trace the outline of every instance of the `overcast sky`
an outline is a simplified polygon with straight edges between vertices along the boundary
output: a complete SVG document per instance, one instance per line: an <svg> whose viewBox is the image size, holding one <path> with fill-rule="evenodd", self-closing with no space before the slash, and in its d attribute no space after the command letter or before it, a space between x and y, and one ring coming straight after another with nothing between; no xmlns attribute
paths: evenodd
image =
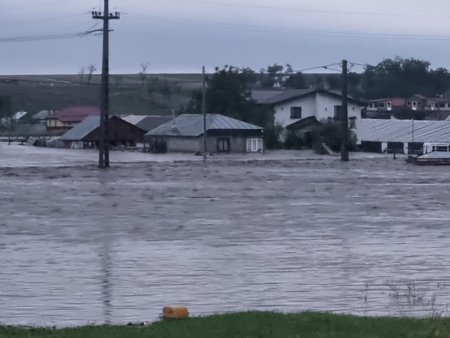
<svg viewBox="0 0 450 338"><path fill-rule="evenodd" d="M386 58L392 58L396 56L420 58L431 62L433 68L442 67L450 68L450 1L446 0L340 0L317 0L313 1L289 0L110 0L112 11L116 10L122 13L121 20L111 23L114 31L111 35L111 73L138 73L143 62L149 62L148 72L200 72L202 64L212 71L214 67L229 64L243 67L247 66L256 70L274 63L291 64L296 70L338 62L345 58L352 62L375 64ZM82 67L95 63L100 70L101 60L101 36L44 41L8 42L3 38L84 32L101 23L91 19L90 11L102 7L102 0L0 0L0 74L78 73Z"/></svg>

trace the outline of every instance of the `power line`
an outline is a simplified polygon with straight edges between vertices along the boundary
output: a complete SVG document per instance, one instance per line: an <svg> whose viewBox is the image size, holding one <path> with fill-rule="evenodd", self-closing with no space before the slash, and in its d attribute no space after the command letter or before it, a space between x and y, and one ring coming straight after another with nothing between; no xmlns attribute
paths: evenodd
<svg viewBox="0 0 450 338"><path fill-rule="evenodd" d="M384 17L388 16L397 17L415 17L438 18L450 18L450 15L425 14L421 13L405 13L383 12L354 11L331 10L327 9L300 8L296 7L286 7L263 5L247 4L242 2L236 3L228 3L215 1L193 0L189 0L188 2L214 6L232 7L235 8L239 7L256 8L268 10L272 11L275 10L293 12L307 13L328 14L338 15L365 16L373 16ZM175 2L179 2L186 3L186 0L169 0Z"/></svg>
<svg viewBox="0 0 450 338"><path fill-rule="evenodd" d="M19 21L15 20L10 22L3 22L5 21L0 22L0 26L7 26L12 25L17 26L30 23L47 22L60 20L64 20L68 18L75 17L79 17L84 16L91 12L84 12L80 13L70 14L51 17L45 17L34 19Z"/></svg>
<svg viewBox="0 0 450 338"><path fill-rule="evenodd" d="M125 13L134 17L153 22L156 20L170 21L193 25L204 25L221 27L225 27L242 30L243 28L255 30L259 30L269 32L279 32L295 34L301 34L318 35L348 38L359 38L382 39L405 40L426 40L445 41L450 40L450 35L433 35L382 33L362 33L356 32L334 31L301 29L295 29L276 27L271 27L256 25L241 24L220 22L214 22L203 20L196 20L165 16L147 15L143 15L130 12Z"/></svg>
<svg viewBox="0 0 450 338"><path fill-rule="evenodd" d="M56 40L60 39L79 38L90 36L95 36L95 33L100 33L103 31L100 29L96 29L92 30L88 30L83 32L73 33L50 34L48 35L31 35L27 36L7 37L0 38L0 42L24 42L39 41Z"/></svg>
<svg viewBox="0 0 450 338"><path fill-rule="evenodd" d="M340 62L337 63L329 64L325 65L317 66L306 68L295 70L293 71L295 72L302 73L306 71L315 70L322 70L320 69L330 70L338 72L342 72L340 70L336 70L330 67L338 66L342 66Z"/></svg>

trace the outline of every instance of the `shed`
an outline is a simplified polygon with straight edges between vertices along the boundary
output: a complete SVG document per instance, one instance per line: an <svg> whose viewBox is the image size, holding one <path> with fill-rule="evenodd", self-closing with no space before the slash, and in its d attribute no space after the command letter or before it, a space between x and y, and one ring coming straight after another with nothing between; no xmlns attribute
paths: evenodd
<svg viewBox="0 0 450 338"><path fill-rule="evenodd" d="M61 140L65 147L78 148L89 148L98 147L100 136L100 116L88 116L87 118L65 133L61 138ZM115 147L121 146L132 147L138 143L144 141L145 130L142 129L116 116L112 116L109 120L108 129L109 140L110 146Z"/></svg>
<svg viewBox="0 0 450 338"><path fill-rule="evenodd" d="M423 143L450 143L450 121L414 120L398 120L362 119L357 122L355 130L357 141L364 149L383 152L393 150L397 152L412 153L418 152L422 147Z"/></svg>
<svg viewBox="0 0 450 338"><path fill-rule="evenodd" d="M255 125L232 118L219 114L206 114L206 128L207 152L212 153L230 153L263 152L263 128ZM203 147L204 122L202 114L183 114L147 133L146 136L146 141L152 151L156 151L161 150L160 146L163 145L162 149L172 152L182 152L203 153Z"/></svg>

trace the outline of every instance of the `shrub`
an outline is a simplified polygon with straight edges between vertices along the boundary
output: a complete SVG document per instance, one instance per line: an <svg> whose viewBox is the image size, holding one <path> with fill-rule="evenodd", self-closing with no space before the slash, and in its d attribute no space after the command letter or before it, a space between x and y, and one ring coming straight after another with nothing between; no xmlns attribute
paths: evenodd
<svg viewBox="0 0 450 338"><path fill-rule="evenodd" d="M342 125L340 121L328 121L314 128L312 132L312 147L314 151L321 154L325 153L325 150L322 145L324 142L332 151L339 152L341 149L342 140L343 136L342 129ZM357 149L356 144L356 138L354 134L349 130L349 138L348 145L350 151L354 151Z"/></svg>

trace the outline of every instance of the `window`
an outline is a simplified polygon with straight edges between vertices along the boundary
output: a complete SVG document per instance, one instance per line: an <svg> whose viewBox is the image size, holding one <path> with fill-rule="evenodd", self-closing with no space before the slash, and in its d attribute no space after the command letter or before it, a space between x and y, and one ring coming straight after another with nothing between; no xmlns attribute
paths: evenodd
<svg viewBox="0 0 450 338"><path fill-rule="evenodd" d="M417 101L412 101L412 109L415 110L417 109Z"/></svg>
<svg viewBox="0 0 450 338"><path fill-rule="evenodd" d="M263 150L262 139L260 138L248 138L247 141L247 147L246 151L249 152L260 152Z"/></svg>
<svg viewBox="0 0 450 338"><path fill-rule="evenodd" d="M385 103L383 102L379 102L377 105L378 108L385 108Z"/></svg>
<svg viewBox="0 0 450 338"><path fill-rule="evenodd" d="M290 118L293 119L301 119L302 117L302 107L291 107L290 110Z"/></svg>
<svg viewBox="0 0 450 338"><path fill-rule="evenodd" d="M446 104L443 102L442 101L439 105L440 108L445 108Z"/></svg>
<svg viewBox="0 0 450 338"><path fill-rule="evenodd" d="M392 109L392 103L393 102L389 101L387 103L387 109L390 110Z"/></svg>
<svg viewBox="0 0 450 338"><path fill-rule="evenodd" d="M334 119L337 120L342 120L342 106L338 105L337 105L335 106L334 107Z"/></svg>

